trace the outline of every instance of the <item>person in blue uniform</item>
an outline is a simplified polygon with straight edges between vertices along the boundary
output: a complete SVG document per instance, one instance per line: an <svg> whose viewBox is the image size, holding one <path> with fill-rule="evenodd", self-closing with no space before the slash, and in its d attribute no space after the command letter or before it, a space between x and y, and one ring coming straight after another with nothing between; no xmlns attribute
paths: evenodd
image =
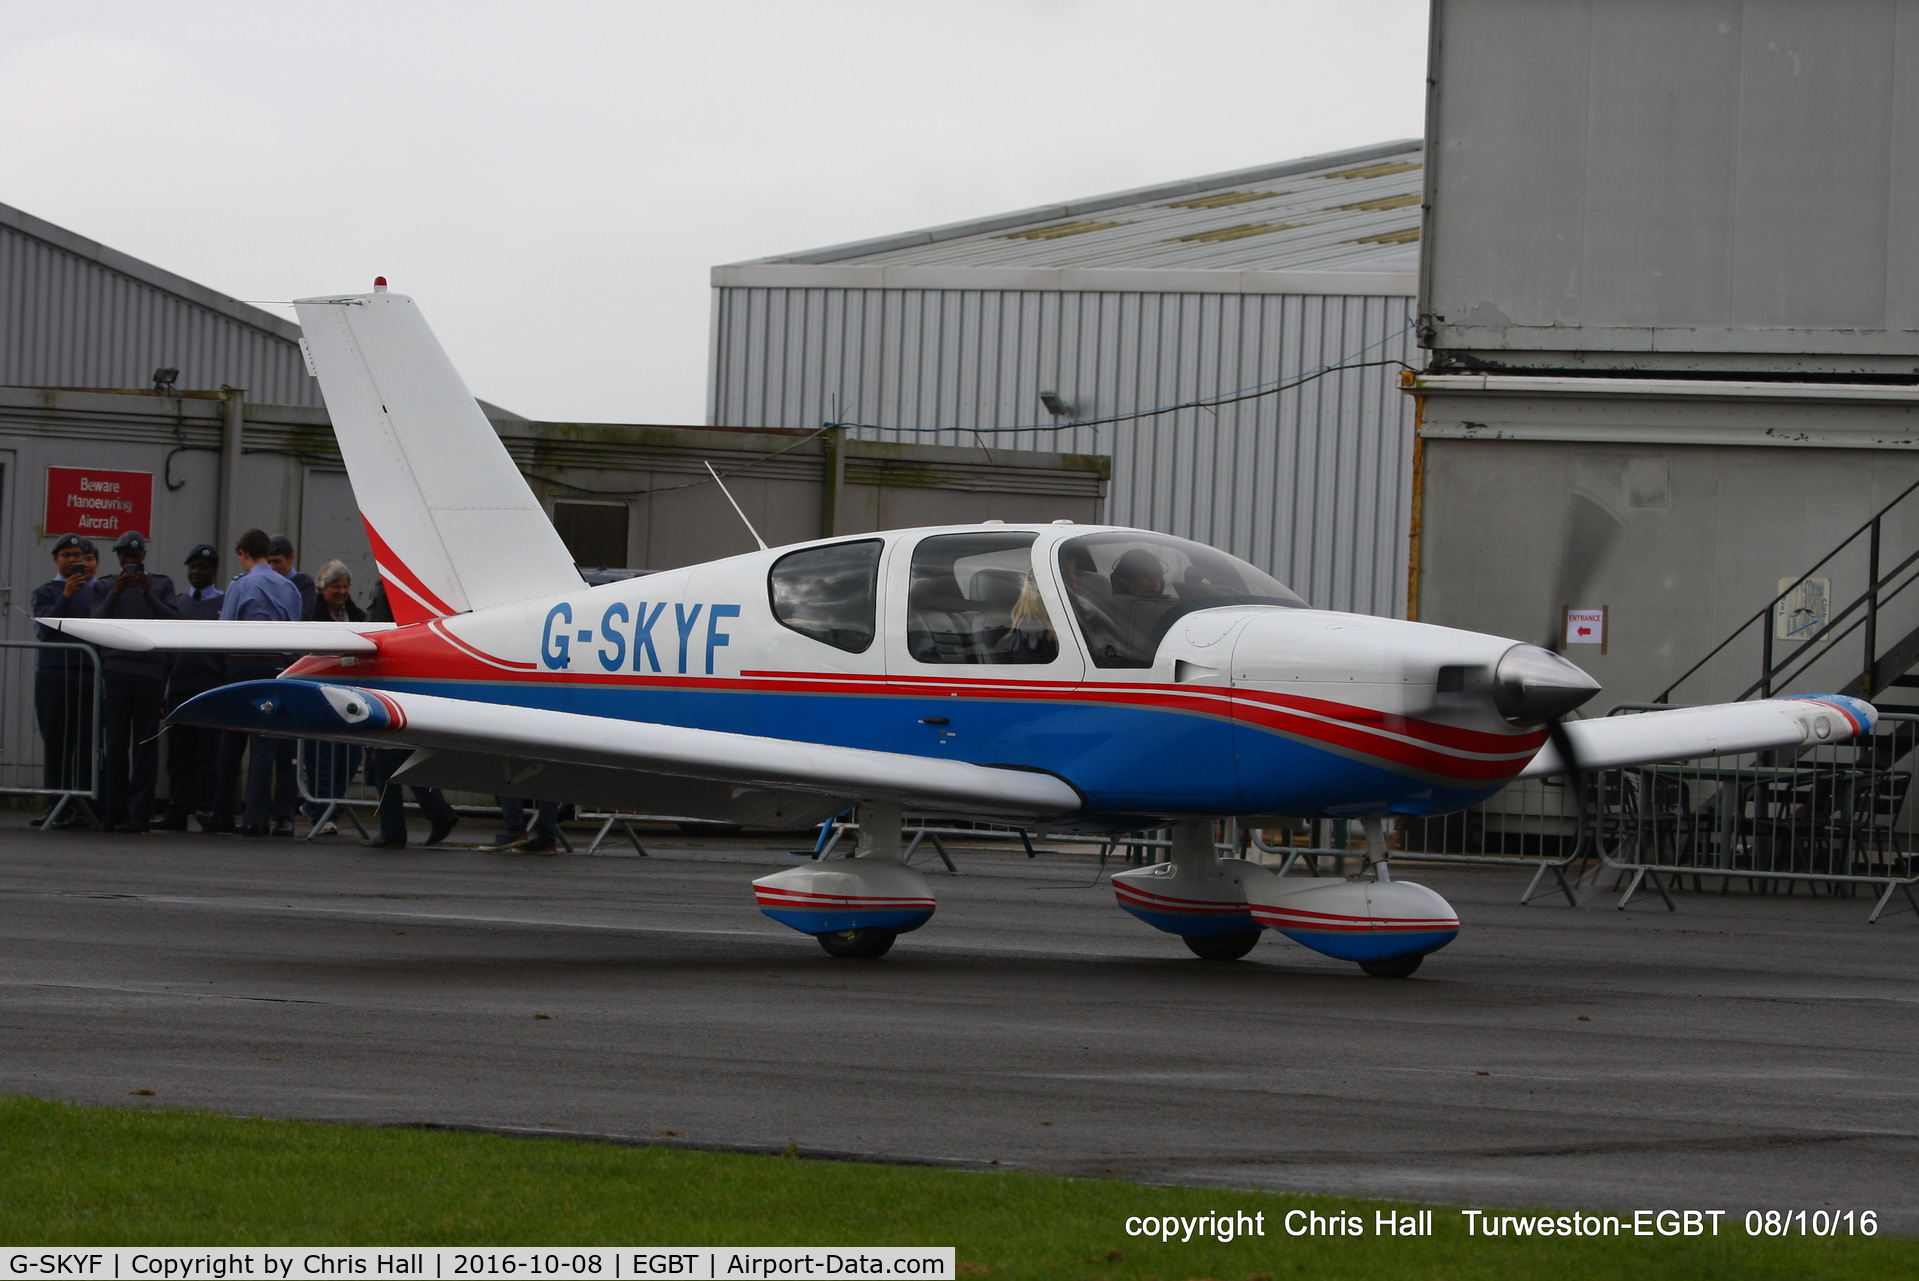
<svg viewBox="0 0 1919 1281"><path fill-rule="evenodd" d="M273 536L269 541L269 563L273 569L294 584L300 593L301 607L295 619L308 619L314 610L318 590L314 578L295 567L295 546L287 534Z"/></svg>
<svg viewBox="0 0 1919 1281"><path fill-rule="evenodd" d="M247 758L247 776L241 832L247 836L293 835L293 815L298 796L290 739L230 732L222 736L211 831L231 833L242 757ZM231 581L222 602L221 619L228 621L293 621L300 618L301 602L298 588L269 564L270 540L263 530L249 529L239 537L234 550L242 572ZM228 656L224 672L226 683L276 678L288 663L285 654L237 653Z"/></svg>
<svg viewBox="0 0 1919 1281"><path fill-rule="evenodd" d="M92 748L93 694L93 662L77 648L46 648L38 651L35 685L35 711L44 751L43 787L53 792L80 786L91 787L95 779L87 758ZM33 617L83 618L90 615L88 588L98 556L92 541L71 532L57 539L52 550L56 576L32 592ZM51 826L66 827L89 822L83 806L60 806L58 797L52 797L49 812L59 811ZM71 643L71 639L37 625L34 636L44 642Z"/></svg>
<svg viewBox="0 0 1919 1281"><path fill-rule="evenodd" d="M164 702L168 655L163 652L108 648L102 656L102 731L104 759L102 795L107 826L121 833L144 833L151 827L158 774L158 738ZM112 546L121 568L112 578L96 577L89 586L91 613L101 619L178 619L180 612L171 577L146 570L147 540L141 532L127 531Z"/></svg>
<svg viewBox="0 0 1919 1281"><path fill-rule="evenodd" d="M190 817L198 815L203 831L211 824L221 733L208 727L174 726L166 730L169 786L168 805L158 826L166 830L185 831ZM169 715L183 703L224 683L225 654L185 651L170 654L165 706ZM186 556L188 592L178 598L182 618L201 621L218 621L225 593L216 585L218 552L210 543L193 547Z"/></svg>

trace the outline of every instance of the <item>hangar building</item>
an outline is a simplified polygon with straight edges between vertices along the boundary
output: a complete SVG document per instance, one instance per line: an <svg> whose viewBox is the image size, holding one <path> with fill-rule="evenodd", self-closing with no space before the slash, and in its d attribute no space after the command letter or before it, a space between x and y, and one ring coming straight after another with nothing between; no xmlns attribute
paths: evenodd
<svg viewBox="0 0 1919 1281"><path fill-rule="evenodd" d="M1420 477L1414 604L1419 618L1538 640L1562 632L1564 607L1599 611L1607 631L1568 652L1608 687L1600 706L1623 700L1717 701L1755 692L1849 691L1900 704L1899 680L1919 655L1919 592L1910 591L1918 530L1919 423L1919 9L1910 3L1773 4L1736 0L1649 5L1616 0L1437 0L1431 26L1425 237L1418 311L1430 366L1418 378Z"/></svg>
<svg viewBox="0 0 1919 1281"><path fill-rule="evenodd" d="M1234 552L1275 573L1316 605L1394 615L1404 606L1411 471L1412 408L1397 390L1400 362L1414 359L1412 315L1419 255L1421 144L1401 141L714 268L708 422L807 430L840 421L858 438L981 445L994 451L1061 450L1112 456L1111 520L1198 539ZM1335 364L1377 362L1283 391L1284 385ZM1219 398L1231 404L1168 409Z"/></svg>

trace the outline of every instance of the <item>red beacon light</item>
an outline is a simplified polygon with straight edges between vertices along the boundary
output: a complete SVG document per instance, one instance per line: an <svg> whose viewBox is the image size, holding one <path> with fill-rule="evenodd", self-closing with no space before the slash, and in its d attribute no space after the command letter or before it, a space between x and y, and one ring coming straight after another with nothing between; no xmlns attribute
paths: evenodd
<svg viewBox="0 0 1919 1281"><path fill-rule="evenodd" d="M387 289L387 279L383 276L377 276L374 282L374 290L377 292L385 292Z"/></svg>

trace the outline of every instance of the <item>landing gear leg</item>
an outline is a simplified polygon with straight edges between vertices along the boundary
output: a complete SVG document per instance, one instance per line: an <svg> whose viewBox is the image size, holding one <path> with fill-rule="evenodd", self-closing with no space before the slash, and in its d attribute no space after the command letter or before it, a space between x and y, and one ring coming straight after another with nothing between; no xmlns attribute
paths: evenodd
<svg viewBox="0 0 1919 1281"><path fill-rule="evenodd" d="M1379 817L1367 817L1360 820L1367 844L1366 864L1361 870L1361 875L1370 868L1377 883L1390 883L1389 852L1384 820Z"/></svg>
<svg viewBox="0 0 1919 1281"><path fill-rule="evenodd" d="M1390 854L1384 820L1378 816L1360 820L1367 843L1367 864L1373 872L1375 883L1390 884L1392 880L1389 863ZM1382 960L1359 963L1363 972L1371 977L1390 978L1407 978L1418 970L1425 955L1421 953Z"/></svg>

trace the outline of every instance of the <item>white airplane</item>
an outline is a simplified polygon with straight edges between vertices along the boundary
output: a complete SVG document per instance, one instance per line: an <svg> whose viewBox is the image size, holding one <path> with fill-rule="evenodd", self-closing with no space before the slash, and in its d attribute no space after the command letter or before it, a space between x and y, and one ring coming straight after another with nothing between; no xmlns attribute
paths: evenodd
<svg viewBox="0 0 1919 1281"><path fill-rule="evenodd" d="M876 957L935 913L931 884L902 860L901 811L1062 831L1117 833L1170 825L1173 858L1112 877L1119 906L1210 959L1243 957L1267 928L1380 976L1405 976L1457 934L1458 916L1437 892L1390 876L1383 819L1460 811L1522 777L1836 741L1870 730L1877 711L1843 696L1785 698L1558 724L1599 688L1588 675L1544 647L1451 628L1315 609L1251 564L1192 541L1124 527L986 522L821 539L590 587L412 300L379 286L370 294L301 300L296 307L397 624L45 620L79 639L121 648L302 653L280 679L228 685L186 703L169 722L415 749L394 781L694 818L797 828L858 808L855 852L756 879L759 908L840 956ZM1358 819L1368 836L1367 870L1355 878L1279 875L1215 849L1214 819L1275 814Z"/></svg>

